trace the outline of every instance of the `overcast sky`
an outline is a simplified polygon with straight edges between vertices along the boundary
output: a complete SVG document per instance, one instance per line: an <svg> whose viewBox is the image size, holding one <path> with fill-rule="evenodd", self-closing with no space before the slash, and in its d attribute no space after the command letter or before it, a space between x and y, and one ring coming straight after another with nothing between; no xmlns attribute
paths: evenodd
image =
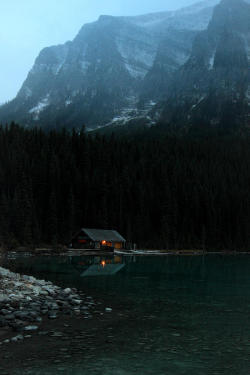
<svg viewBox="0 0 250 375"><path fill-rule="evenodd" d="M101 14L118 15L135 15L153 12L172 10L198 2L198 0L0 0L0 103L6 102L14 97L22 84L33 64L35 59L42 48L72 40L84 23L95 21Z"/></svg>

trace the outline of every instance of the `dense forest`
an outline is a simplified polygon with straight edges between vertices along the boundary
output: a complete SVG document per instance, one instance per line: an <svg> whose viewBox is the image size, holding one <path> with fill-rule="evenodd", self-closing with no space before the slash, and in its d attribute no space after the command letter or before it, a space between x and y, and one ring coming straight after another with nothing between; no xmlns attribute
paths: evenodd
<svg viewBox="0 0 250 375"><path fill-rule="evenodd" d="M176 135L157 130L144 130L133 135L121 137L113 135L87 135L84 130L69 132L65 130L45 132L39 129L25 129L15 124L0 128L0 239L2 247L32 246L68 244L73 233L82 227L116 229L128 240L137 243L139 247L152 248L188 248L232 250L246 250L250 248L250 138L241 136L210 134L202 136L192 135Z"/></svg>

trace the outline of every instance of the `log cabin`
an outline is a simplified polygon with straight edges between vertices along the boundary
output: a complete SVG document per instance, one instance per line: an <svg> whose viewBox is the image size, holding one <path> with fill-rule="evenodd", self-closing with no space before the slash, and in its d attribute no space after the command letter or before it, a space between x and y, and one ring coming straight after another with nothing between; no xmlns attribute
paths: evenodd
<svg viewBox="0 0 250 375"><path fill-rule="evenodd" d="M115 230L93 229L86 228L82 228L80 231L73 236L71 243L71 247L74 249L80 249L107 250L111 251L115 249L125 249L126 240Z"/></svg>

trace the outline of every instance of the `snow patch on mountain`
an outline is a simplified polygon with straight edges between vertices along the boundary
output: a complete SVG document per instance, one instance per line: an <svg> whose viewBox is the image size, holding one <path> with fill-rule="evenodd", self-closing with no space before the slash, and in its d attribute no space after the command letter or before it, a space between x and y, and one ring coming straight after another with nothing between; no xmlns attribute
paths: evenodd
<svg viewBox="0 0 250 375"><path fill-rule="evenodd" d="M145 103L144 107L139 109L137 105L138 103L138 97L134 96L131 96L127 98L127 105L123 107L119 113L119 115L117 115L107 124L104 126L121 126L125 125L134 120L138 120L142 119L146 120L146 123L151 126L155 124L155 122L151 115L151 110L155 107L156 103L154 101L150 100L146 103Z"/></svg>
<svg viewBox="0 0 250 375"><path fill-rule="evenodd" d="M36 106L32 108L28 111L30 114L34 114L34 120L39 120L39 115L45 108L49 106L50 102L49 101L49 94L47 94L46 97L39 102L38 102Z"/></svg>
<svg viewBox="0 0 250 375"><path fill-rule="evenodd" d="M214 65L215 58L216 52L216 51L215 49L209 59L208 65L208 69L211 70L213 69Z"/></svg>
<svg viewBox="0 0 250 375"><path fill-rule="evenodd" d="M88 70L89 66L90 68L91 63L87 61L82 61L81 64L81 69L83 74L86 74Z"/></svg>
<svg viewBox="0 0 250 375"><path fill-rule="evenodd" d="M176 63L180 66L184 65L187 61L189 57L189 56L186 51L180 51L176 50L176 52L175 50L173 54L172 57L173 55L173 60L177 62ZM169 55L170 57L170 54Z"/></svg>
<svg viewBox="0 0 250 375"><path fill-rule="evenodd" d="M134 78L139 79L143 79L145 76L147 72L147 70L143 68L141 68L133 64L125 62L125 66L130 75Z"/></svg>
<svg viewBox="0 0 250 375"><path fill-rule="evenodd" d="M191 110L194 110L206 97L206 95L202 95L199 99L197 103L193 105L192 106Z"/></svg>
<svg viewBox="0 0 250 375"><path fill-rule="evenodd" d="M156 55L157 50L155 45L152 43L150 43L150 38L148 40L140 40L142 36L139 36L139 40L131 39L131 37L127 38L120 36L116 38L116 44L118 51L123 59L126 68L132 77L137 78L144 78L149 70L153 65Z"/></svg>
<svg viewBox="0 0 250 375"><path fill-rule="evenodd" d="M30 98L32 95L32 90L27 86L25 86L23 90L24 91L23 94L25 98L26 99Z"/></svg>
<svg viewBox="0 0 250 375"><path fill-rule="evenodd" d="M52 66L52 71L54 75L58 75L60 71L63 66L65 61L63 61L60 63Z"/></svg>
<svg viewBox="0 0 250 375"><path fill-rule="evenodd" d="M71 103L72 105L72 100L70 99L68 99L65 101L65 105L66 107L70 105Z"/></svg>

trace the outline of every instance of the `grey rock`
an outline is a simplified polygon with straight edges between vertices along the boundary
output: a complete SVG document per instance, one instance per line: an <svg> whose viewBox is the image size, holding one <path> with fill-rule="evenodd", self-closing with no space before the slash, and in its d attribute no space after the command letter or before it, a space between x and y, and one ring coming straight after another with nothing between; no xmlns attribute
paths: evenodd
<svg viewBox="0 0 250 375"><path fill-rule="evenodd" d="M81 310L89 310L89 307L85 305L83 305L82 307L81 305Z"/></svg>
<svg viewBox="0 0 250 375"><path fill-rule="evenodd" d="M24 336L22 335L18 335L12 338L11 339L12 342L22 341L24 338Z"/></svg>
<svg viewBox="0 0 250 375"><path fill-rule="evenodd" d="M15 312L15 317L22 320L28 320L29 318L29 312L27 311L19 311Z"/></svg>
<svg viewBox="0 0 250 375"><path fill-rule="evenodd" d="M9 315L5 315L5 319L8 320L14 320L15 319L15 315L13 314L7 314Z"/></svg>
<svg viewBox="0 0 250 375"><path fill-rule="evenodd" d="M25 323L23 321L17 320L13 320L15 321L9 321L8 323L9 327L12 327L14 331L22 331L24 326L25 326Z"/></svg>
<svg viewBox="0 0 250 375"><path fill-rule="evenodd" d="M48 314L48 318L51 319L56 319L57 317L57 313L53 311L50 311Z"/></svg>
<svg viewBox="0 0 250 375"><path fill-rule="evenodd" d="M71 299L69 301L71 305L76 306L80 305L81 304L81 300Z"/></svg>
<svg viewBox="0 0 250 375"><path fill-rule="evenodd" d="M69 288L67 288L63 290L64 293L68 295L70 294L72 290Z"/></svg>
<svg viewBox="0 0 250 375"><path fill-rule="evenodd" d="M24 330L27 331L34 331L38 329L38 326L34 325L31 325L24 327Z"/></svg>
<svg viewBox="0 0 250 375"><path fill-rule="evenodd" d="M49 336L54 337L63 337L63 333L61 332L55 332L57 331L54 332Z"/></svg>
<svg viewBox="0 0 250 375"><path fill-rule="evenodd" d="M40 311L40 303L36 302L34 302L30 304L29 307L31 309L36 311Z"/></svg>
<svg viewBox="0 0 250 375"><path fill-rule="evenodd" d="M8 295L1 293L0 294L0 302L4 302L9 300L9 299Z"/></svg>
<svg viewBox="0 0 250 375"><path fill-rule="evenodd" d="M49 292L48 294L48 291L45 290L41 290L40 295L48 296Z"/></svg>
<svg viewBox="0 0 250 375"><path fill-rule="evenodd" d="M12 299L8 300L4 300L0 301L0 327L11 327L14 331L21 332L38 331L38 323L42 323L42 315L48 314L48 319L56 319L59 313L63 313L71 315L80 315L82 300L77 293L76 289L65 288L64 290L59 287L55 286L51 283L41 282L32 277L23 275L21 278L19 274L9 273L7 269L4 273L8 276L4 276L4 289ZM17 342L22 335L22 334L12 337L11 342ZM40 287L42 292L46 289L45 294L38 293ZM29 324L34 321L36 324ZM1 276L1 267L0 269L0 278ZM1 284L0 286L0 294L1 292ZM16 293L12 293L14 289Z"/></svg>
<svg viewBox="0 0 250 375"><path fill-rule="evenodd" d="M41 331L37 334L43 336L50 334L49 333L49 331Z"/></svg>
<svg viewBox="0 0 250 375"><path fill-rule="evenodd" d="M10 312L10 310L5 309L1 309L0 313L4 315L8 315Z"/></svg>
<svg viewBox="0 0 250 375"><path fill-rule="evenodd" d="M58 310L59 308L58 304L56 303L50 303L48 307L49 307L50 310Z"/></svg>
<svg viewBox="0 0 250 375"><path fill-rule="evenodd" d="M29 317L36 319L38 317L38 313L33 311L32 311L30 312L29 313Z"/></svg>

